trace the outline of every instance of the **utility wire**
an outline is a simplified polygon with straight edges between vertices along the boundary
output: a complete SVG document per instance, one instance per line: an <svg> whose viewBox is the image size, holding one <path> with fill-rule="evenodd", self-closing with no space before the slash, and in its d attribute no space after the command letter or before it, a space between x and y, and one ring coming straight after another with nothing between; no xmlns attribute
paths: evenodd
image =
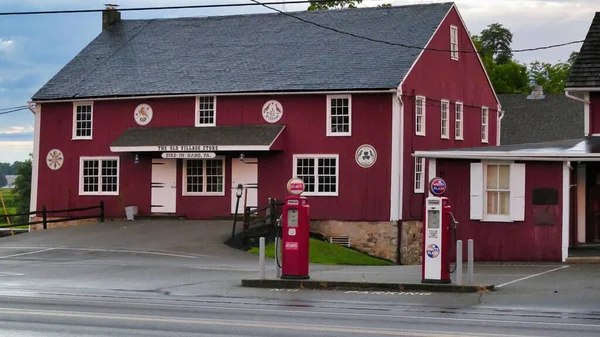
<svg viewBox="0 0 600 337"><path fill-rule="evenodd" d="M21 108L5 111L0 112L0 115L3 115L12 113L25 110L29 109L26 107L22 107L24 108Z"/></svg>
<svg viewBox="0 0 600 337"><path fill-rule="evenodd" d="M212 8L225 7L233 7L256 6L264 6L263 4L251 3L235 3L231 4L220 4L198 5L174 6L150 7L126 8L121 8L117 11L136 11L159 10L182 9ZM15 12L0 12L0 16L17 15L29 15L52 14L60 14L83 13L102 12L106 9L80 9L78 10L61 10L39 11ZM314 2L327 2L327 0L315 0L311 1L303 0L298 0L294 1L289 1L269 2L268 5L291 4L296 4Z"/></svg>
<svg viewBox="0 0 600 337"><path fill-rule="evenodd" d="M0 108L0 112L7 110L10 110L22 108L26 108L27 106L22 105L22 106L13 107L9 108Z"/></svg>
<svg viewBox="0 0 600 337"><path fill-rule="evenodd" d="M249 0L264 7L303 22L309 24L325 29L333 31L342 34L370 41L389 45L398 46L411 49L426 50L441 52L455 52L467 54L478 54L483 53L482 51L456 50L429 48L424 47L391 42L372 38L365 36L343 31L308 20L299 17L282 11L276 8L270 6L266 3L262 3L256 0ZM521 49L516 49L510 51L513 53L531 51L554 48L584 42L582 39L577 41L574 41L558 44L540 47Z"/></svg>

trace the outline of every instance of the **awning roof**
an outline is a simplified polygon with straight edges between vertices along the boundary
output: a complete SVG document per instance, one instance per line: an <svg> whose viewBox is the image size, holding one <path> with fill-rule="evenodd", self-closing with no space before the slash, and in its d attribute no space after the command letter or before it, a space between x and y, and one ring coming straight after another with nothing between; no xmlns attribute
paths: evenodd
<svg viewBox="0 0 600 337"><path fill-rule="evenodd" d="M112 143L110 148L112 152L148 152L171 151L204 152L227 151L269 151L277 138L284 129L286 125L274 124L266 124L262 125L250 125L195 127L142 128L130 128L125 131Z"/></svg>
<svg viewBox="0 0 600 337"><path fill-rule="evenodd" d="M512 160L566 161L600 161L600 137L589 137L585 138L547 142L482 147L427 151L415 151L414 157L460 159Z"/></svg>

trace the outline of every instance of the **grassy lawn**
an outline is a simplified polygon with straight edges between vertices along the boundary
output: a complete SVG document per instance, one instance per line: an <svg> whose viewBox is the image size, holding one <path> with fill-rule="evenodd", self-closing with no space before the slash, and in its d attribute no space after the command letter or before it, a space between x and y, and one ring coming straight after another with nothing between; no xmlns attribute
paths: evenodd
<svg viewBox="0 0 600 337"><path fill-rule="evenodd" d="M314 263L337 265L393 265L393 263L364 254L357 251L311 238L310 241L309 262ZM266 257L275 258L275 254L274 242L266 246ZM248 251L257 254L259 253L259 247L254 247Z"/></svg>
<svg viewBox="0 0 600 337"><path fill-rule="evenodd" d="M0 189L1 194L5 204L7 213L5 213L4 209L0 202L0 225L6 225L7 221L5 215L6 214L16 214L17 212L17 207L15 197L12 189ZM15 226L12 228L20 228L22 227L26 229L29 226ZM11 224L18 220L11 216Z"/></svg>

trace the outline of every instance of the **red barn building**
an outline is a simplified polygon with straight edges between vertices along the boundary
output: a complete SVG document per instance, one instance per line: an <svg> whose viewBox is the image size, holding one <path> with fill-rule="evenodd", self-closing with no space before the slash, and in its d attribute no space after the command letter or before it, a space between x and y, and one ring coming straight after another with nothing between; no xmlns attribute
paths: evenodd
<svg viewBox="0 0 600 337"><path fill-rule="evenodd" d="M419 262L418 256L408 257L411 245L419 245L419 238L401 234L419 231L428 175L424 159L414 160L413 152L432 149L497 145L500 105L459 12L453 2L418 5L305 12L141 20L122 20L119 12L110 8L103 12L103 31L33 96L36 112L32 208L60 209L93 205L104 199L108 217L124 217L124 205L136 205L141 215L173 213L189 219L210 219L231 215L235 210L234 186L256 184L256 188L248 189L248 206L264 205L269 198L285 198L287 181L294 175L304 180L311 207L312 229L328 236L348 236L352 246L395 261L406 255L405 263Z"/></svg>
<svg viewBox="0 0 600 337"><path fill-rule="evenodd" d="M537 116L537 121L530 120L532 133L538 133L539 129L556 130L554 141L505 145L493 147L431 151L416 151L415 156L428 158L429 175L444 177L449 186L446 194L451 200L455 217L460 223L457 229L457 237L464 240L473 239L475 244L475 259L481 261L574 261L600 257L600 154L600 16L597 12L579 54L568 76L565 91L566 96L583 107L582 121L554 118L555 101L546 108L550 113ZM570 130L570 123L583 126L580 131L581 139L563 139L564 130ZM561 114L573 115L566 106ZM530 116L524 116L523 120L526 124Z"/></svg>

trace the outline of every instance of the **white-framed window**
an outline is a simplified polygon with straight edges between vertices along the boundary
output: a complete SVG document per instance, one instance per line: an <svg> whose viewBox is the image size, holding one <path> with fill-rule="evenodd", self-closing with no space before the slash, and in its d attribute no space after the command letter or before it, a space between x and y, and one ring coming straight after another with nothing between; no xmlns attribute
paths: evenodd
<svg viewBox="0 0 600 337"><path fill-rule="evenodd" d="M526 184L525 177L525 164L506 161L504 162L493 162L471 163L470 200L470 218L486 221L495 221L499 222L510 221L524 221L525 199L525 188Z"/></svg>
<svg viewBox="0 0 600 337"><path fill-rule="evenodd" d="M351 95L327 95L327 129L326 136L351 136L352 120L352 108Z"/></svg>
<svg viewBox="0 0 600 337"><path fill-rule="evenodd" d="M196 98L196 101L195 126L216 126L216 96L200 96Z"/></svg>
<svg viewBox="0 0 600 337"><path fill-rule="evenodd" d="M424 193L424 188L425 184L424 182L425 162L425 158L418 157L414 157L414 193Z"/></svg>
<svg viewBox="0 0 600 337"><path fill-rule="evenodd" d="M119 157L80 157L79 191L79 195L119 195Z"/></svg>
<svg viewBox="0 0 600 337"><path fill-rule="evenodd" d="M455 139L458 140L463 140L464 119L463 116L463 103L461 102L456 102L455 105Z"/></svg>
<svg viewBox="0 0 600 337"><path fill-rule="evenodd" d="M312 196L339 196L339 154L319 154L317 155L293 155L293 175L303 180L305 184L305 191L303 195Z"/></svg>
<svg viewBox="0 0 600 337"><path fill-rule="evenodd" d="M224 184L225 168L225 160L221 156L213 159L186 159L183 163L183 196L206 196L210 195L217 196L224 196L225 194Z"/></svg>
<svg viewBox="0 0 600 337"><path fill-rule="evenodd" d="M489 118L489 108L487 107L482 107L481 112L481 139L482 143L488 143L489 133L489 124L488 126Z"/></svg>
<svg viewBox="0 0 600 337"><path fill-rule="evenodd" d="M426 98L423 96L416 96L415 105L415 129L416 135L425 136L426 134Z"/></svg>
<svg viewBox="0 0 600 337"><path fill-rule="evenodd" d="M441 132L441 138L445 139L449 139L449 101L447 100L441 100Z"/></svg>
<svg viewBox="0 0 600 337"><path fill-rule="evenodd" d="M459 58L458 45L458 29L456 26L452 25L450 27L450 43L451 59L454 60L458 60Z"/></svg>
<svg viewBox="0 0 600 337"><path fill-rule="evenodd" d="M93 106L92 102L87 102L85 103L74 103L73 108L73 130L72 139L92 139L93 129Z"/></svg>

